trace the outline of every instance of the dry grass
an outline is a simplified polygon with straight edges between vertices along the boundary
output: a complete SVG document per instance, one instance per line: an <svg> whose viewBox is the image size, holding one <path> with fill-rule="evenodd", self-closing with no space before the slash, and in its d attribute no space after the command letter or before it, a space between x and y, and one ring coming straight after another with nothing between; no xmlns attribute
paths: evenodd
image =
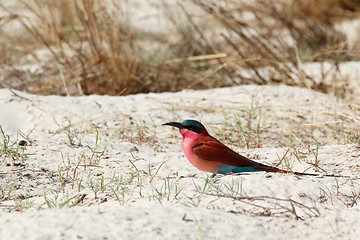
<svg viewBox="0 0 360 240"><path fill-rule="evenodd" d="M175 28L176 36L160 36L155 33L134 27L128 9L131 1L111 1L111 7L102 1L76 0L55 1L51 0L18 0L16 8L0 3L0 9L6 13L0 20L0 52L2 56L1 63L9 66L36 62L42 71L28 72L9 67L5 69L0 83L2 87L10 87L41 94L68 94L72 95L91 94L119 95L142 92L176 91L185 88L205 88L254 83L260 84L279 83L307 87L327 92L335 92L333 84L321 80L316 82L302 70L302 62L331 62L336 70L340 62L358 58L359 49L347 45L345 37L335 29L334 24L340 21L357 18L359 14L359 3L355 1L336 0L308 1L272 1L258 0L252 3L233 1L204 1L192 0L192 2L203 10L200 17L192 12L183 3L179 2L175 11L164 1L158 4L171 27ZM17 23L22 32L20 36L12 34L5 28ZM348 83L335 84L342 94L347 94ZM179 21L177 16L181 16L186 21Z"/></svg>
<svg viewBox="0 0 360 240"><path fill-rule="evenodd" d="M354 6L351 10L346 9L351 2L325 0L320 2L310 1L271 1L260 0L253 3L246 3L232 2L226 5L212 1L191 0L222 24L228 33L221 34L227 44L226 48L229 55L233 56L232 60L227 62L229 68L233 68L240 83L256 82L260 84L264 84L281 82L286 84L312 88L326 91L330 86L321 81L316 81L302 70L302 62L331 62L336 69L340 62L351 59L356 59L360 50L346 45L345 37L335 29L334 24L344 19L357 17L359 8ZM315 4L322 7L314 8Z"/></svg>
<svg viewBox="0 0 360 240"><path fill-rule="evenodd" d="M65 85L67 92L77 90L82 94L107 94L114 95L124 93L146 91L145 86L139 81L141 73L145 75L149 69L141 63L137 47L132 43L136 41L134 34L130 30L126 17L121 18L117 15L124 16L123 9L117 5L112 9L106 9L103 1L78 1L68 0L59 2L55 1L45 1L45 7L41 1L35 0L30 3L26 1L21 1L26 10L30 12L31 19L27 19L23 16L16 18L33 38L34 42L40 43L48 49L51 54L47 60L54 61L47 65L55 72L59 72L47 83L36 88L31 92L40 93L56 91ZM37 52L32 49L28 49L36 56ZM34 47L23 44L24 47Z"/></svg>

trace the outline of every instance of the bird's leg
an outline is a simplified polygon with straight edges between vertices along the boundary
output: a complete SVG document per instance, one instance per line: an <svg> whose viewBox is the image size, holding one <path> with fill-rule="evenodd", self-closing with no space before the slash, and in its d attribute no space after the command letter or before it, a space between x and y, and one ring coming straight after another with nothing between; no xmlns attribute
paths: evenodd
<svg viewBox="0 0 360 240"><path fill-rule="evenodd" d="M213 178L217 175L218 171L216 170L214 170L212 176L211 174L211 178Z"/></svg>

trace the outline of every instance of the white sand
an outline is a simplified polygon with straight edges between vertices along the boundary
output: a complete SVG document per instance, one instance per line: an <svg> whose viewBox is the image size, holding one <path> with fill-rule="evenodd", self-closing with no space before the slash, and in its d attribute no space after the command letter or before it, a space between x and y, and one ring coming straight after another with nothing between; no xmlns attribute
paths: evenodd
<svg viewBox="0 0 360 240"><path fill-rule="evenodd" d="M176 93L150 94L141 94L122 97L96 96L72 97L46 96L36 96L16 91L17 96L5 89L0 90L0 124L13 141L22 139L16 132L19 128L26 136L31 129L29 136L30 145L24 150L28 157L23 162L1 158L0 183L3 193L0 209L0 239L191 239L357 239L360 234L360 207L357 201L353 202L360 190L358 177L360 153L356 144L339 144L333 135L337 130L331 130L335 121L342 121L344 131L357 128L357 110L351 102L343 102L333 96L295 87L281 86L245 86L201 91L184 91ZM319 166L330 174L341 174L349 178L298 176L292 174L254 173L237 176L219 176L211 188L202 193L208 174L199 171L188 163L181 150L181 139L177 130L160 125L168 121L179 121L190 118L202 121L213 136L221 137L225 123L233 125L236 115L243 122L252 106L262 119L253 119L268 127L268 133L262 143L262 148L239 148L236 142L224 141L235 150L258 161L269 164L276 164L291 146L280 147L279 141L284 142L298 134L295 130L302 127L302 132L314 132L320 144L318 154ZM314 161L315 155L309 154L297 161L294 156L289 154L288 159L294 171L317 172L307 161ZM235 196L256 197L253 201L214 196L220 191ZM298 151L313 150L317 146L304 144L299 146ZM95 126L99 132L99 141L97 150L92 158L96 137ZM295 214L291 208L290 197L294 202ZM71 132L65 130L71 120ZM96 167L88 166L91 158ZM84 199L75 204L83 193ZM71 146L68 135L74 140ZM46 199L53 208L49 209Z"/></svg>
<svg viewBox="0 0 360 240"><path fill-rule="evenodd" d="M345 80L353 89L353 95L346 100L306 89L284 86L248 86L198 91L185 91L174 93L132 95L124 97L92 96L76 97L40 96L0 89L0 125L15 145L10 148L15 151L18 142L26 137L30 144L25 148L25 160L0 155L0 239L209 239L360 239L360 201L357 197L360 191L359 142L349 140L350 134L359 134L359 102L360 66L356 61L339 65L339 71L330 69L330 64L304 64L298 67L317 81L323 80L327 83L335 83L334 79ZM292 174L254 173L235 176L219 176L211 181L211 187L205 184L210 174L201 172L188 163L181 150L181 139L177 130L160 125L169 121L179 121L190 118L202 121L211 134L218 137L235 150L259 162L275 165L285 156L293 171L320 172L311 164L318 160L318 166L329 174L336 174L348 177L327 177L297 176ZM151 31L171 41L176 37L175 30L164 18L167 13L161 11L156 1L131 1L129 12L136 27ZM239 128L232 136L229 126L234 127L238 120L246 127L248 118L252 129L259 125L263 131L259 148L254 143L253 135L241 135ZM341 23L336 27L346 35L350 46L358 44L359 23L354 21ZM176 2L165 0L169 11L179 22L187 19L178 11L171 11L180 8ZM7 25L9 33L22 35L23 31L16 31L15 21ZM189 6L195 17L204 15L196 7ZM18 66L34 71L38 65ZM236 197L253 197L252 201ZM295 154L300 154L300 162L295 158ZM287 167L283 160L279 167Z"/></svg>

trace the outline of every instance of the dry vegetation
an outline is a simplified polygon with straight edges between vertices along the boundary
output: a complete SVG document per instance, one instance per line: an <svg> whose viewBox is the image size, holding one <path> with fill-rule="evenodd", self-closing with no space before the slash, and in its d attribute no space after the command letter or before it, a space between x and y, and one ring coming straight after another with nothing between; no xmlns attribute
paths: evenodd
<svg viewBox="0 0 360 240"><path fill-rule="evenodd" d="M0 59L2 66L0 80L0 87L10 87L40 94L100 94L119 95L143 92L177 91L186 88L205 88L254 83L259 84L285 83L291 85L307 87L326 92L340 92L343 96L350 90L346 80L330 82L315 80L302 71L302 63L311 62L330 62L336 70L340 62L358 59L359 51L358 44L350 45L342 34L335 29L334 24L346 20L358 18L360 3L355 0L325 0L287 1L257 0L250 3L246 1L207 1L192 0L184 3L179 1L175 7L159 0L159 7L164 19L172 26L176 36L167 36L135 27L129 11L130 1L115 1L65 0L61 1L45 0L19 0L14 4L1 3L0 8L3 13L0 19ZM18 65L35 64L39 69L32 71L24 70ZM189 6L201 8L195 15ZM182 17L186 21L178 21L178 16Z"/></svg>

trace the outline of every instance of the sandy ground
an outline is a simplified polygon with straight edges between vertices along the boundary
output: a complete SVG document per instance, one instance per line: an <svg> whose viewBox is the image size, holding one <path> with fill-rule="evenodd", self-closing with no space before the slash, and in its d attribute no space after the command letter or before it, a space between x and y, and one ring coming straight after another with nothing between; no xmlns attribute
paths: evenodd
<svg viewBox="0 0 360 240"><path fill-rule="evenodd" d="M5 89L0 90L1 125L3 129L0 181L0 239L224 239L349 239L357 239L360 233L359 180L359 145L357 138L349 138L358 128L357 104L303 88L280 86L245 86L199 91L188 90L176 93L142 94L121 97L99 96L70 97L50 96L37 96ZM260 162L294 170L320 174L320 176L297 176L293 174L255 173L232 176L221 176L211 179L209 174L197 170L186 159L182 151L180 134L174 129L160 125L169 121L180 121L186 119L198 119L208 128L209 132L240 153ZM8 154L4 153L4 139L10 139ZM262 130L253 135L246 134L257 127ZM17 146L23 139L29 144L24 148ZM325 172L343 177L324 177Z"/></svg>
<svg viewBox="0 0 360 240"><path fill-rule="evenodd" d="M346 99L301 88L285 86L243 86L202 91L188 90L176 93L140 94L121 97L99 96L68 97L32 95L0 88L0 125L3 131L0 136L0 239L248 239L358 239L360 235L360 218L359 105L360 63L348 62L331 69L332 64L315 63L299 65L300 69L317 81L329 84L347 82L352 90ZM200 172L187 161L181 149L181 136L176 130L160 124L170 121L181 121L185 119L197 119L205 125L210 133L241 154L260 162L300 172L318 173L320 176L298 176L293 174L259 173L211 177L208 173ZM180 8L175 1L162 1L168 5L169 13L161 12L156 0L148 1L132 1L130 12L136 27L146 29L171 40L175 30L159 15L173 14L171 10ZM358 45L359 21L339 24L337 28L347 36L350 45ZM16 26L9 25L9 32L16 34ZM194 16L201 16L197 9L191 6ZM176 19L181 22L187 18L180 14ZM37 65L29 65L24 68L30 71ZM325 177L325 173L339 177Z"/></svg>

